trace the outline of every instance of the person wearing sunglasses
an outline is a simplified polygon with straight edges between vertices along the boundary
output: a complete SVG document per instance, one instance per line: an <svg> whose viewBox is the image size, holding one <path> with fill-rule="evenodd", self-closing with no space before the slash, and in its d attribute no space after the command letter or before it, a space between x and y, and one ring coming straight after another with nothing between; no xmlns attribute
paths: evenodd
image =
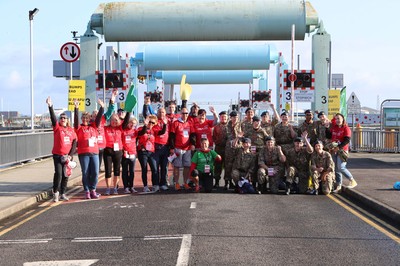
<svg viewBox="0 0 400 266"><path fill-rule="evenodd" d="M172 162L174 167L173 173L175 186L175 190L178 191L181 189L180 183L179 185L180 168L183 168L184 189L188 190L192 188L187 184L190 176L191 156L191 151L195 150L196 135L191 122L188 121L189 112L187 108L181 108L181 117L172 123L170 130L169 138L170 142L170 154L175 156Z"/></svg>
<svg viewBox="0 0 400 266"><path fill-rule="evenodd" d="M150 192L148 185L147 179L148 165L150 166L152 183L153 188L153 192L157 192L160 190L159 183L158 171L155 158L154 159L155 145L155 139L156 135L162 135L166 132L167 124L168 123L167 119L163 120L162 124L162 128L157 124L158 118L154 115L150 115L145 119L143 127L138 128L138 146L137 144L138 156L139 162L141 166L142 172L143 192L147 193Z"/></svg>
<svg viewBox="0 0 400 266"><path fill-rule="evenodd" d="M60 114L58 122L53 108L52 100L51 100L50 96L45 100L48 106L53 129L54 135L52 154L53 154L54 170L55 170L53 178L53 201L57 202L60 200L69 200L65 194L67 186L68 178L63 170L64 166L63 160L67 157L71 161L72 157L76 150L77 138L74 129L70 126L68 116L64 113Z"/></svg>

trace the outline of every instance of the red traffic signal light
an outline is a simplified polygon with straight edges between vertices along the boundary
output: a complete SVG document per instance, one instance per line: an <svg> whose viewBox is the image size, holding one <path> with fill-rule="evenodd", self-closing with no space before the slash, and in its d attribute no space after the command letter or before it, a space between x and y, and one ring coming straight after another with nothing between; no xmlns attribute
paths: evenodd
<svg viewBox="0 0 400 266"><path fill-rule="evenodd" d="M105 80L106 84L106 88L123 88L124 86L123 77L123 73L106 73L106 77ZM103 74L98 74L98 82L99 88L103 88Z"/></svg>
<svg viewBox="0 0 400 266"><path fill-rule="evenodd" d="M312 73L310 72L298 72L293 74L297 75L296 76L296 78L293 78L291 73L286 73L286 87L291 87L291 80L294 80L294 87L299 88L310 88L314 86L312 86L313 80Z"/></svg>

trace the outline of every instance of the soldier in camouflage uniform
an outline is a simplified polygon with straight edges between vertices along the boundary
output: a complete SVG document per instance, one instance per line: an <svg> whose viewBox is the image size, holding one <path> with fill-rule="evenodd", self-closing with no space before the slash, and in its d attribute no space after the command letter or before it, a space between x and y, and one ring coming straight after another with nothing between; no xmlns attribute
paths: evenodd
<svg viewBox="0 0 400 266"><path fill-rule="evenodd" d="M232 170L235 156L235 152L234 141L237 137L242 137L243 135L240 127L240 123L237 111L232 111L230 114L230 120L227 126L227 139L225 149L225 171L224 175L225 185L223 189L228 190L228 184L230 189L234 189L235 185L232 182Z"/></svg>
<svg viewBox="0 0 400 266"><path fill-rule="evenodd" d="M333 186L333 182L335 175L334 169L335 169L334 163L330 153L323 150L323 145L322 141L317 141L314 147L315 149L311 157L311 164L312 178L314 189L310 191L309 195L310 194L318 195L318 190L321 184L321 189L323 194L329 195L331 191Z"/></svg>
<svg viewBox="0 0 400 266"><path fill-rule="evenodd" d="M252 151L257 153L264 147L265 143L264 139L268 136L269 136L265 130L261 127L261 121L259 117L254 115L253 119L253 123L251 129L247 129L246 132L242 132L245 138L250 138L252 144L251 149Z"/></svg>
<svg viewBox="0 0 400 266"><path fill-rule="evenodd" d="M289 149L286 155L287 174L286 179L286 194L289 195L291 191L291 187L293 187L293 183L297 183L298 192L304 194L308 189L309 180L310 174L310 162L311 156L313 149L308 140L308 135L306 131L302 133L302 137L295 138L294 143L294 148ZM294 179L298 178L298 180ZM305 146L302 145L305 144Z"/></svg>
<svg viewBox="0 0 400 266"><path fill-rule="evenodd" d="M246 116L245 117L241 123L240 128L241 126L241 130L245 136L247 134L245 133L253 128L253 120L252 120L255 114L254 109L250 107L248 108L247 108L245 112Z"/></svg>
<svg viewBox="0 0 400 266"><path fill-rule="evenodd" d="M318 113L318 117L319 119L320 120L316 121L317 125L317 138L322 141L324 145L324 149L328 151L329 149L330 140L327 138L326 133L328 131L330 131L331 123L329 119L328 119L323 111L322 111Z"/></svg>
<svg viewBox="0 0 400 266"><path fill-rule="evenodd" d="M242 144L237 146L238 148L234 162L232 173L232 177L235 183L238 184L238 182L242 177L246 179L250 182L252 181L253 174L255 170L256 164L256 153L251 152L250 148L251 144L251 140L249 138L245 138L242 140Z"/></svg>
<svg viewBox="0 0 400 266"><path fill-rule="evenodd" d="M221 155L222 159L221 163L215 164L214 174L215 178L215 181L214 188L218 188L221 177L222 170L225 164L225 148L227 141L227 133L228 117L226 111L223 111L219 113L219 123L214 127L213 131L213 135L212 135L215 146L214 150L220 155Z"/></svg>
<svg viewBox="0 0 400 266"><path fill-rule="evenodd" d="M289 124L289 121L288 116L286 112L281 113L281 123L277 124L274 129L274 136L276 140L276 145L281 146L282 150L286 154L288 150L294 146L293 143L293 139L298 136L292 125Z"/></svg>
<svg viewBox="0 0 400 266"><path fill-rule="evenodd" d="M259 186L259 190L262 192L265 192L265 186L268 182L271 193L278 193L279 184L283 179L285 171L284 164L286 160L286 157L282 151L281 147L275 145L275 141L274 137L268 136L266 139L266 144L264 148L260 152L258 158L258 164L259 168L257 173Z"/></svg>
<svg viewBox="0 0 400 266"><path fill-rule="evenodd" d="M265 111L261 113L261 127L265 129L265 130L269 136L273 136L274 131L274 127L280 122L280 118L274 106L275 105L271 103L271 109L273 110L274 114L274 116L272 120L270 119L270 115L268 111Z"/></svg>
<svg viewBox="0 0 400 266"><path fill-rule="evenodd" d="M315 145L315 144L317 140L317 121L313 121L313 113L310 111L312 110L306 110L304 113L306 118L304 122L302 123L298 129L298 136L301 136L304 131L307 131L308 135L309 141L312 146Z"/></svg>

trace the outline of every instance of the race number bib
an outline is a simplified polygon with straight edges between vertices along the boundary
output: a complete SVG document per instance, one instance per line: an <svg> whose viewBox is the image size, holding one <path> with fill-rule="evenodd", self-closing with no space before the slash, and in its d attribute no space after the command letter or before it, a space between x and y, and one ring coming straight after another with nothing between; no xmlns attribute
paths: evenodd
<svg viewBox="0 0 400 266"><path fill-rule="evenodd" d="M119 145L119 143L114 143L114 151L119 151L120 150Z"/></svg>
<svg viewBox="0 0 400 266"><path fill-rule="evenodd" d="M204 168L204 173L210 173L210 165L205 165Z"/></svg>

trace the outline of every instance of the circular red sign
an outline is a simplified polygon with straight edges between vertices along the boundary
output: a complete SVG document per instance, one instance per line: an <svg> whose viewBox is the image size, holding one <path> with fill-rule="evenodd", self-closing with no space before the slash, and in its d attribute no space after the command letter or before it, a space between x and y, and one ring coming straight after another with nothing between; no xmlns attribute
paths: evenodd
<svg viewBox="0 0 400 266"><path fill-rule="evenodd" d="M292 82L294 82L298 79L297 78L296 74L292 73L288 76L288 80Z"/></svg>
<svg viewBox="0 0 400 266"><path fill-rule="evenodd" d="M75 43L69 42L64 44L63 44L60 50L60 55L62 59L66 62L70 62L71 63L77 61L80 56L80 49L78 45Z"/></svg>

